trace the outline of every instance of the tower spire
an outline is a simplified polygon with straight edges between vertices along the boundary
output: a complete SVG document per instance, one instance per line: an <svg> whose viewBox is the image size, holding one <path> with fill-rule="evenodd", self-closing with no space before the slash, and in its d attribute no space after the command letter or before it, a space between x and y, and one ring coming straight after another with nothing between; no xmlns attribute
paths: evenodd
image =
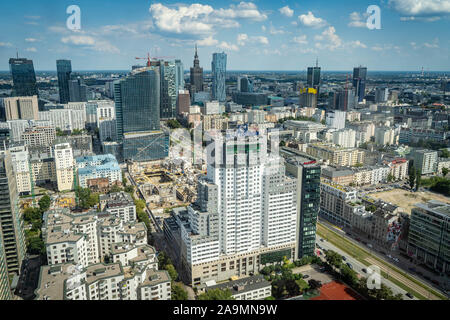
<svg viewBox="0 0 450 320"><path fill-rule="evenodd" d="M316 59L316 67L318 67L318 56Z"/></svg>

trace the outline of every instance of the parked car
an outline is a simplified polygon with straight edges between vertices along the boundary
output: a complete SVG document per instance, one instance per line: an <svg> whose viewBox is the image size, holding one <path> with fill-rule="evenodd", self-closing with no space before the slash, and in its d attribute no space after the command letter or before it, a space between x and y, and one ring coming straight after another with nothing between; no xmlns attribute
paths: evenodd
<svg viewBox="0 0 450 320"><path fill-rule="evenodd" d="M346 263L347 266L351 269L353 269L353 267L350 263Z"/></svg>
<svg viewBox="0 0 450 320"><path fill-rule="evenodd" d="M345 261L347 260L345 256L342 256L342 260Z"/></svg>
<svg viewBox="0 0 450 320"><path fill-rule="evenodd" d="M305 279L309 278L310 276L305 274L305 276L304 274L302 278Z"/></svg>
<svg viewBox="0 0 450 320"><path fill-rule="evenodd" d="M319 240L323 242L325 240L323 238L319 238L321 239Z"/></svg>
<svg viewBox="0 0 450 320"><path fill-rule="evenodd" d="M406 295L408 297L411 299L415 298L414 297L411 293L407 292Z"/></svg>
<svg viewBox="0 0 450 320"><path fill-rule="evenodd" d="M441 284L436 280L432 280L431 282L436 285L438 286Z"/></svg>
<svg viewBox="0 0 450 320"><path fill-rule="evenodd" d="M362 268L362 272L367 273L367 269L366 268Z"/></svg>
<svg viewBox="0 0 450 320"><path fill-rule="evenodd" d="M367 245L369 248L373 248L372 244L367 244Z"/></svg>
<svg viewBox="0 0 450 320"><path fill-rule="evenodd" d="M411 267L408 268L408 269L413 272L417 271L416 270L415 268Z"/></svg>

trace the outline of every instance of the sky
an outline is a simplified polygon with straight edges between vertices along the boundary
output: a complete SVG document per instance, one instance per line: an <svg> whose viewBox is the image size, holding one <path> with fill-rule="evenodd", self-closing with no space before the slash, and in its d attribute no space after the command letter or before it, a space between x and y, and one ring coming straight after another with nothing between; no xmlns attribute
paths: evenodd
<svg viewBox="0 0 450 320"><path fill-rule="evenodd" d="M450 45L450 0L297 0L255 0L251 2L227 0L182 2L178 1L110 0L2 0L0 4L0 70L9 70L8 60L19 52L19 56L32 59L36 70L56 70L56 59L71 59L73 70L129 70L132 65L145 62L135 57L146 57L149 51L151 56L181 59L186 70L193 64L194 45L198 43L200 63L205 70L211 70L211 57L214 52L226 52L228 56L227 70L279 70L302 71L315 64L316 58L324 71L345 71L359 65L367 66L369 71L420 71L422 67L427 71L450 71L449 51ZM70 30L66 23L70 15L65 11L72 4L79 5L81 16L81 30ZM366 22L369 17L366 10L371 4L380 7L381 29L368 29Z"/></svg>

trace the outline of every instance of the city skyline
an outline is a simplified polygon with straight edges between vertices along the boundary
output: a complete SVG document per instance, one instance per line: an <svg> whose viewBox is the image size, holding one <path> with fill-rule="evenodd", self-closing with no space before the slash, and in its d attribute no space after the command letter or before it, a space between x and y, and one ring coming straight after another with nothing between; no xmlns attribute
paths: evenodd
<svg viewBox="0 0 450 320"><path fill-rule="evenodd" d="M68 1L34 3L27 0L21 0L13 4L2 3L0 7L6 14L0 25L15 25L15 32L3 36L0 42L0 70L8 70L7 59L16 56L16 48L20 57L32 58L36 71L55 70L55 60L62 59L73 60L73 70L127 70L138 61L134 58L145 56L147 52L157 56L175 56L183 61L186 70L191 65L195 43L199 47L198 52L201 65L208 72L212 53L224 51L229 56L227 70L255 70L302 71L319 59L322 70L343 71L351 70L356 64L366 66L371 71L419 71L423 68L428 71L448 71L449 42L446 35L449 25L450 4L445 0L414 1L410 0L392 0L386 3L379 1L347 1L336 3L328 1L306 1L299 4L289 0L276 3L268 1L215 3L190 2L182 4L172 1L153 2L135 1L131 4L126 4L127 16L119 15L125 8L123 3L113 1L106 6L100 1L93 2L81 1L77 3L81 10L81 30L74 32L66 27ZM378 5L381 10L381 30L369 30L366 25L367 15L366 10L369 5ZM21 4L27 10L18 12L15 8Z"/></svg>

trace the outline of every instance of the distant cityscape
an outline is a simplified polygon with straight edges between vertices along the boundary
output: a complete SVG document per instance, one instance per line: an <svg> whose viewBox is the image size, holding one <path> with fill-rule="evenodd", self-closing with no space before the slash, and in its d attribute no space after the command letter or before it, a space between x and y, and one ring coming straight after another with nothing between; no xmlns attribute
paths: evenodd
<svg viewBox="0 0 450 320"><path fill-rule="evenodd" d="M356 65L351 72L322 71L319 58L303 71L227 71L228 52L215 52L209 61L200 61L196 45L189 68L177 58L142 58L127 71L73 71L71 59L55 60L56 71L35 71L32 59L14 57L9 60L10 72L0 74L0 299L31 300L327 300L334 291L336 300L448 300L450 267L450 175L450 83L447 72L371 72L369 67ZM368 279L378 267L382 286L373 289Z"/></svg>

